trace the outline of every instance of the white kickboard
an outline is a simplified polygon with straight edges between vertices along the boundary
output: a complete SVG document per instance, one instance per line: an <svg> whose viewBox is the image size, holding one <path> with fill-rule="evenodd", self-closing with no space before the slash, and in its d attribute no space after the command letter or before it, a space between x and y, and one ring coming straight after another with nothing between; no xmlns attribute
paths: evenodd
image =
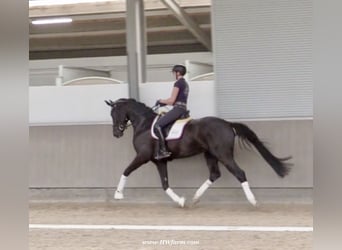
<svg viewBox="0 0 342 250"><path fill-rule="evenodd" d="M177 120L172 126L168 135L165 139L168 140L175 140L181 138L182 134L183 134L183 130L185 126L192 118L189 117L189 118ZM153 129L158 117L156 117L151 127L151 134L154 139L158 139L158 138L155 134Z"/></svg>

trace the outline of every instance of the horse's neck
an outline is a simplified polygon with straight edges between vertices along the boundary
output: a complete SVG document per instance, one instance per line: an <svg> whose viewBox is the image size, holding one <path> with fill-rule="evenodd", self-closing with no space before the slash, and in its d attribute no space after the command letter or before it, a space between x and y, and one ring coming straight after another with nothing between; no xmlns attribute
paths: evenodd
<svg viewBox="0 0 342 250"><path fill-rule="evenodd" d="M151 126L155 117L156 117L156 114L153 113L153 111L147 108L143 109L138 111L134 109L131 110L128 115L133 127L135 132L141 132L150 129Z"/></svg>

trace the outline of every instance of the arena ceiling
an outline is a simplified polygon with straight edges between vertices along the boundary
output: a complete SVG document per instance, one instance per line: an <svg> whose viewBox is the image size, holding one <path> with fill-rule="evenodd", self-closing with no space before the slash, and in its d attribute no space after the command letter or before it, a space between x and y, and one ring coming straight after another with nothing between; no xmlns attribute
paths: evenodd
<svg viewBox="0 0 342 250"><path fill-rule="evenodd" d="M74 3L51 5L39 5L38 3L44 1L30 1L29 15L30 23L30 59L42 59L101 56L126 55L126 31L125 27L126 9L126 4L125 0L104 1L80 3ZM186 12L187 17L193 21L192 25L184 24L171 8L165 4L164 0L144 0L145 9L147 42L148 54L165 53L173 53L209 51L211 46L205 46L195 34L192 29L197 27L201 33L203 38L211 40L211 19L210 14L211 0L178 0L174 1ZM74 20L70 23L66 23L42 25L33 25L32 21L40 19L53 18L57 17L68 17Z"/></svg>

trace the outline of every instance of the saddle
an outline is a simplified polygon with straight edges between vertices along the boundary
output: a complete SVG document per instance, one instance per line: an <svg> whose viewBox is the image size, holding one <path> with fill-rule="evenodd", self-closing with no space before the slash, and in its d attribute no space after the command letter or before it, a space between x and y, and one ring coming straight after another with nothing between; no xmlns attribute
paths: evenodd
<svg viewBox="0 0 342 250"><path fill-rule="evenodd" d="M173 140L180 139L182 136L184 129L185 125L192 119L189 114L189 110L187 110L187 112L179 118L179 119L163 128L163 131L165 135L165 140ZM153 138L158 140L158 138L155 134L154 131L154 127L155 123L166 113L162 113L158 115L157 116L154 120L151 127L151 135Z"/></svg>

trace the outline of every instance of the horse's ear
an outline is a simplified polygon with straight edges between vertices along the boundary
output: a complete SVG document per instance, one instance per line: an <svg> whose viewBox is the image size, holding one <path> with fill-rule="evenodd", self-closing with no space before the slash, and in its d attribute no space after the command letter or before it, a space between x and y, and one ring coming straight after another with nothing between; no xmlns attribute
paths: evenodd
<svg viewBox="0 0 342 250"><path fill-rule="evenodd" d="M113 102L111 100L109 101L105 100L105 103L108 105L112 107L113 106Z"/></svg>

